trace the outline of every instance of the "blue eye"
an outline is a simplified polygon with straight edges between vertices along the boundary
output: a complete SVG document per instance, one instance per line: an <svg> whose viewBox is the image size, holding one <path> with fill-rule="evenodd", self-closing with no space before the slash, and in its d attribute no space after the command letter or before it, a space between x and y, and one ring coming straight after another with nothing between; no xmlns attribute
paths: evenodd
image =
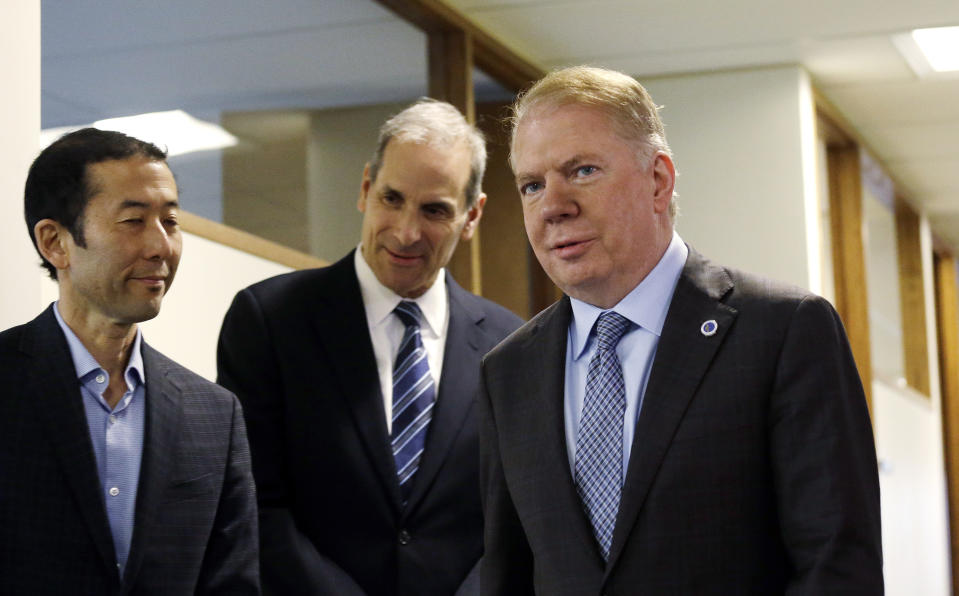
<svg viewBox="0 0 959 596"><path fill-rule="evenodd" d="M598 171L597 167L590 165L586 165L576 168L576 174L580 176L588 176Z"/></svg>
<svg viewBox="0 0 959 596"><path fill-rule="evenodd" d="M532 193L537 192L543 188L543 185L537 182L533 182L522 185L519 190L521 195L527 195Z"/></svg>

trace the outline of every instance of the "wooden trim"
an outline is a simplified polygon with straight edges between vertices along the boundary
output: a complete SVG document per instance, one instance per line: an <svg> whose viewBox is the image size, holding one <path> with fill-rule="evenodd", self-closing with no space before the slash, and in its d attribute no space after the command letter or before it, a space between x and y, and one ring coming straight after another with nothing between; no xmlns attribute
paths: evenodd
<svg viewBox="0 0 959 596"><path fill-rule="evenodd" d="M469 34L461 31L428 32L428 84L430 97L447 101L459 109L470 123L476 123L472 73L473 61L472 41Z"/></svg>
<svg viewBox="0 0 959 596"><path fill-rule="evenodd" d="M330 262L265 239L259 236L202 217L185 211L179 211L179 219L182 230L214 242L240 250L252 255L283 265L296 269L303 269L326 266Z"/></svg>
<svg viewBox="0 0 959 596"><path fill-rule="evenodd" d="M953 256L946 254L934 254L937 330L942 409L943 436L949 512L953 594L959 594L959 291L956 271L957 261Z"/></svg>
<svg viewBox="0 0 959 596"><path fill-rule="evenodd" d="M922 253L920 234L920 217L903 199L897 198L895 204L895 217L901 315L905 373L907 384L926 396L930 396L930 373L927 334L925 289L923 276Z"/></svg>
<svg viewBox="0 0 959 596"><path fill-rule="evenodd" d="M480 26L474 23L464 15L441 0L375 0L380 4L428 34L456 30L468 34L472 39L475 64L486 73L510 90L517 92L527 87L545 74L545 70L530 60L520 55Z"/></svg>
<svg viewBox="0 0 959 596"><path fill-rule="evenodd" d="M827 171L829 186L830 214L836 307L844 324L861 378L867 401L871 409L872 372L868 306L862 226L863 222L861 176L858 146L827 146Z"/></svg>
<svg viewBox="0 0 959 596"><path fill-rule="evenodd" d="M460 110L471 124L475 124L475 106L472 76L473 65L472 58L472 41L470 35L460 30L428 31L428 58L429 92L431 97L449 102ZM463 286L476 294L481 294L482 287L479 228L468 243L460 243L447 266L454 278Z"/></svg>

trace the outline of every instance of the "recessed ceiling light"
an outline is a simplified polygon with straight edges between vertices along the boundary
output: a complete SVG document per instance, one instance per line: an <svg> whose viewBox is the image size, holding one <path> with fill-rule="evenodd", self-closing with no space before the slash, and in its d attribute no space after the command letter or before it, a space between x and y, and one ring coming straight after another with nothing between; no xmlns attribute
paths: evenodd
<svg viewBox="0 0 959 596"><path fill-rule="evenodd" d="M895 45L911 68L921 78L950 78L959 76L959 26L937 28L917 29L910 32L893 35L892 39Z"/></svg>
<svg viewBox="0 0 959 596"><path fill-rule="evenodd" d="M167 149L169 157L200 151L225 148L238 144L237 138L218 125L200 120L181 110L171 110L96 121L90 125L100 129L118 131ZM72 126L41 130L41 146L45 147L64 134L84 126Z"/></svg>
<svg viewBox="0 0 959 596"><path fill-rule="evenodd" d="M937 72L944 72L959 71L959 26L917 29L912 31L912 37L932 69Z"/></svg>

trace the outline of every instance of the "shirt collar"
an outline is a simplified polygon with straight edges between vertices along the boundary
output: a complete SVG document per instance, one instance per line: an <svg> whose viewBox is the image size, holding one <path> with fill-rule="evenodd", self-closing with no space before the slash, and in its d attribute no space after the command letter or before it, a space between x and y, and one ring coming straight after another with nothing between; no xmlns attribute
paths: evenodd
<svg viewBox="0 0 959 596"><path fill-rule="evenodd" d="M416 299L407 299L400 296L380 282L362 254L358 246L354 254L354 264L368 320L372 328L378 326L386 321L400 301L408 300L416 303L422 312L429 331L434 337L439 337L447 316L448 306L445 278L445 269L441 269L431 287Z"/></svg>
<svg viewBox="0 0 959 596"><path fill-rule="evenodd" d="M688 255L688 249L678 234L674 231L671 241L659 262L636 287L619 302L610 309L625 317L635 324L653 333L658 337L661 334L672 296ZM585 351L591 331L603 309L571 297L573 316L570 326L570 337L573 359L579 359Z"/></svg>
<svg viewBox="0 0 959 596"><path fill-rule="evenodd" d="M78 379L81 379L94 370L102 369L102 367L87 349L71 328L65 322L59 312L58 302L56 302L53 309L57 321L66 338ZM137 382L145 384L145 377L141 349L142 335L138 326L135 336L129 359L124 376L130 386L135 387ZM131 374L135 375L131 379Z"/></svg>

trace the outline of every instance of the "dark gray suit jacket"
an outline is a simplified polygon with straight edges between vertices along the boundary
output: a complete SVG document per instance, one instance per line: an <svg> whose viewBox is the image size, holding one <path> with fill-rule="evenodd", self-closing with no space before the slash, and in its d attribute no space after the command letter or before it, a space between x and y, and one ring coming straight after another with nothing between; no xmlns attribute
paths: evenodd
<svg viewBox="0 0 959 596"><path fill-rule="evenodd" d="M146 382L145 436L132 542L124 577L120 578L78 380L65 337L50 307L33 321L0 333L0 548L0 594L9 595L259 594L255 497L242 413L234 395L186 370L143 343L142 352Z"/></svg>
<svg viewBox="0 0 959 596"><path fill-rule="evenodd" d="M665 320L637 425L608 564L604 566L574 486L568 463L563 420L565 354L571 311L568 297L547 309L485 357L483 370L482 481L486 522L482 591L486 595L539 593L549 595L654 594L855 594L874 595L883 593L878 477L872 431L860 381L838 316L825 299L713 264L691 249ZM719 331L708 337L699 330L707 320L716 320Z"/></svg>
<svg viewBox="0 0 959 596"><path fill-rule="evenodd" d="M223 323L218 352L218 381L240 397L247 420L260 508L261 562L264 591L283 596L295 594L449 596L460 588L482 554L482 515L479 493L478 425L475 406L481 357L523 321L505 309L469 293L447 276L450 316L440 387L423 455L408 504L402 507L377 370L352 253L330 267L283 274L250 287L238 293Z"/></svg>

